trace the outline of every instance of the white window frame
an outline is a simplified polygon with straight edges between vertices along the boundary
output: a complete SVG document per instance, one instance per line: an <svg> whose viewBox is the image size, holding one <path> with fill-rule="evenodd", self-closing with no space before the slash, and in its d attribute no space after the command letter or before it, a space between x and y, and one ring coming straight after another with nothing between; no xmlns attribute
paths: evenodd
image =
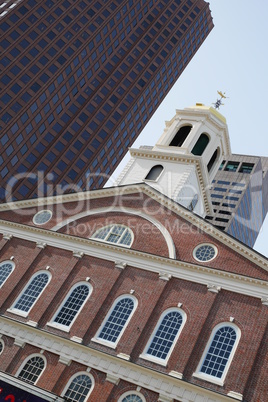
<svg viewBox="0 0 268 402"><path fill-rule="evenodd" d="M13 261L9 260L3 260L5 261L1 261L0 264L0 269L1 271L1 266L5 264L11 264L12 266L12 268L9 274L8 275L0 285L0 289L3 286L14 270L15 268L15 263Z"/></svg>
<svg viewBox="0 0 268 402"><path fill-rule="evenodd" d="M2 347L2 349L0 351L0 355L3 353L5 345L4 341L1 339L0 340L0 344Z"/></svg>
<svg viewBox="0 0 268 402"><path fill-rule="evenodd" d="M92 384L90 389L86 397L85 396L85 401L89 400L88 399L88 398L93 390L95 385L95 381L93 376L88 372L84 371L80 371L82 372L77 372L71 376L64 388L61 394L61 395L64 399L65 394L67 391L72 382L76 377L80 375L84 375L88 376L91 380Z"/></svg>
<svg viewBox="0 0 268 402"><path fill-rule="evenodd" d="M24 359L24 360L17 371L15 375L15 377L16 377L22 381L24 381L30 384L35 385L36 385L39 380L41 376L44 372L47 366L47 361L44 355L39 353L34 353ZM38 377L34 383L31 383L20 377L18 377L20 373L28 361L32 359L34 357L40 357L43 359L44 363L44 367Z"/></svg>
<svg viewBox="0 0 268 402"><path fill-rule="evenodd" d="M142 401L142 402L146 402L146 399L145 398L141 393L134 390L130 390L132 391L125 392L123 395L122 394L118 400L118 402L122 402L124 398L130 395L134 395L140 397Z"/></svg>
<svg viewBox="0 0 268 402"><path fill-rule="evenodd" d="M143 181L148 182L146 181L151 182L157 182L160 178L162 175L164 170L164 166L161 164L156 164L158 165L153 165L149 170L143 179ZM156 166L162 166L162 170L161 171L157 177L156 179L148 179L146 178L151 171L154 167L158 167Z"/></svg>
<svg viewBox="0 0 268 402"><path fill-rule="evenodd" d="M239 342L241 336L241 332L240 328L236 325L230 322L224 322L220 323L214 327L211 334L201 358L201 359L198 365L195 373L193 373L193 376L210 382L219 385L223 387L226 376L231 364ZM221 378L218 378L200 371L206 358L208 352L215 335L217 331L221 328L226 326L230 327L235 330L236 334L236 339L231 352L229 358L222 374Z"/></svg>
<svg viewBox="0 0 268 402"><path fill-rule="evenodd" d="M129 294L125 294L120 296L113 302L113 303L111 307L105 317L100 327L95 336L91 340L98 343L108 346L115 349L120 340L132 317L137 307L138 303L137 299L133 296ZM134 305L133 309L128 318L124 326L118 336L116 341L114 342L109 341L102 338L98 338L101 332L113 311L116 305L124 298L128 298L133 300L134 304Z"/></svg>
<svg viewBox="0 0 268 402"><path fill-rule="evenodd" d="M51 273L46 270L40 270L42 271L37 271L30 279L24 287L22 291L21 291L19 295L15 300L12 305L7 311L19 315L23 317L27 317L30 312L41 296L44 291L48 285L50 281L52 276ZM24 293L25 291L32 282L36 276L41 275L39 274L46 273L44 274L48 275L48 279L47 283L39 294L38 296L33 303L28 311L23 311L14 307Z"/></svg>
<svg viewBox="0 0 268 402"><path fill-rule="evenodd" d="M132 230L128 227L124 225L115 223L113 224L107 225L102 227L95 232L91 237L91 239L99 241L105 243L120 246L127 248L130 248L134 240L134 235ZM129 245L125 244L121 244L118 242L109 242L111 241L106 240L109 236L111 232L109 230L105 238L106 239L102 239L95 237L99 234L98 233L105 229L109 227L112 229L112 228L116 226L123 227L125 228L125 231L120 236L119 242L124 235L127 229L130 232L131 236L131 241Z"/></svg>
<svg viewBox="0 0 268 402"><path fill-rule="evenodd" d="M161 365L166 366L169 359L173 351L179 337L182 331L187 319L187 316L185 312L181 309L172 307L162 312L162 313L149 339L145 347L143 352L139 357L153 362ZM169 351L165 359L162 359L147 353L148 350L153 340L153 339L157 332L165 316L171 312L178 312L181 314L182 318L182 323L175 338Z"/></svg>
<svg viewBox="0 0 268 402"><path fill-rule="evenodd" d="M90 296L91 296L93 289L92 285L87 282L79 282L75 284L74 284L69 291L60 305L56 312L53 316L51 320L47 323L47 325L64 331L69 332L71 327L74 323ZM83 285L87 286L89 290L89 294L88 295L80 307L72 321L69 326L61 324L54 321L57 316L76 287L80 286Z"/></svg>
<svg viewBox="0 0 268 402"><path fill-rule="evenodd" d="M210 262L216 258L218 254L218 249L214 244L210 243L201 243L196 246L193 251L193 255L194 259L200 263L205 263L203 264ZM213 248L215 252L215 254L211 259L204 261L197 258L196 253L199 248L203 246L209 246Z"/></svg>

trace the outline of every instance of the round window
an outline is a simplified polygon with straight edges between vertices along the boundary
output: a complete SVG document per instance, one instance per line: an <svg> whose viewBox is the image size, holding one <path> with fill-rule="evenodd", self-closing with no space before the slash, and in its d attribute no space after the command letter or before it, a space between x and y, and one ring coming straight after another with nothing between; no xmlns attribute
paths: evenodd
<svg viewBox="0 0 268 402"><path fill-rule="evenodd" d="M197 246L194 250L193 254L195 259L199 261L204 262L210 261L216 257L217 253L217 249L214 245L208 244L203 244L198 246Z"/></svg>
<svg viewBox="0 0 268 402"><path fill-rule="evenodd" d="M52 216L52 212L49 210L42 210L35 214L33 218L33 223L37 225L42 225L46 223L50 220Z"/></svg>

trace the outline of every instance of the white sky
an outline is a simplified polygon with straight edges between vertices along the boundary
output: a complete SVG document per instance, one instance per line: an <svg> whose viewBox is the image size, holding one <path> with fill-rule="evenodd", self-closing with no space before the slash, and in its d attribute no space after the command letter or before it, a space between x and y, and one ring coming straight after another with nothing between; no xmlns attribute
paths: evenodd
<svg viewBox="0 0 268 402"><path fill-rule="evenodd" d="M224 91L229 98L224 101L225 105L221 107L220 111L227 119L232 151L234 153L261 156L268 156L268 129L266 125L267 114L268 66L267 42L268 38L268 0L219 0L209 0L214 23L214 28L145 128L132 147L138 147L142 145L153 145L162 134L166 120L170 120L175 115L175 109L182 109L199 102L209 106L217 100L217 90ZM263 228L253 249L267 256L268 219L266 218ZM127 154L112 177L116 177L130 158Z"/></svg>

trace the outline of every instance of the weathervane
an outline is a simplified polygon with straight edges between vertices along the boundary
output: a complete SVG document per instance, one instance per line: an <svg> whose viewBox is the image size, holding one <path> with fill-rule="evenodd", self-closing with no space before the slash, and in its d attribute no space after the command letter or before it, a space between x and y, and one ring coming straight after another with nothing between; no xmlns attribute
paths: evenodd
<svg viewBox="0 0 268 402"><path fill-rule="evenodd" d="M225 105L222 102L223 97L224 99L228 97L225 96L225 92L219 91L216 92L220 95L221 98L216 100L216 102L212 104L215 106L215 109L219 109L221 107L219 106Z"/></svg>

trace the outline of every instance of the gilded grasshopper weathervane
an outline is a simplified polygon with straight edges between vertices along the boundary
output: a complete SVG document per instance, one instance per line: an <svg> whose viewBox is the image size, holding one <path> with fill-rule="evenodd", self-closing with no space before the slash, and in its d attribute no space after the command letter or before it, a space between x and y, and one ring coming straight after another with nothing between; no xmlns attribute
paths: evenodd
<svg viewBox="0 0 268 402"><path fill-rule="evenodd" d="M215 109L219 109L220 107L221 106L225 104L222 103L222 99L228 98L225 96L225 92L219 91L216 92L220 95L221 98L216 100L217 101L213 104L215 107Z"/></svg>

